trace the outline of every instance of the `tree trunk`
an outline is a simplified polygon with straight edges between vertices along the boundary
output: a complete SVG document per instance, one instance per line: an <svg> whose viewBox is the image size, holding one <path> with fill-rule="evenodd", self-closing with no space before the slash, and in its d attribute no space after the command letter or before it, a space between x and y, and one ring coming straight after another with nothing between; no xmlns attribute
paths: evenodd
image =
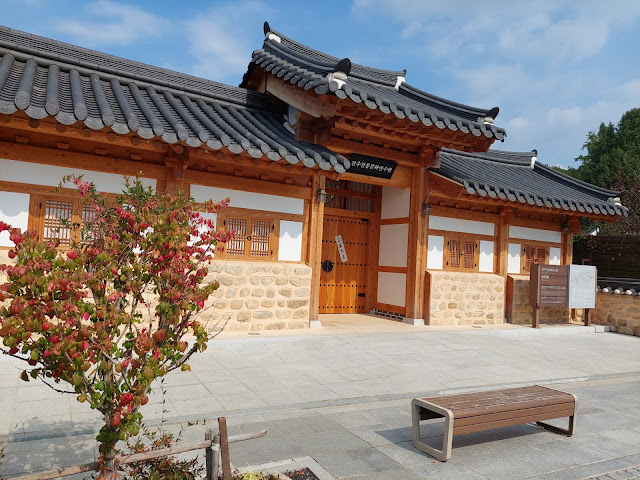
<svg viewBox="0 0 640 480"><path fill-rule="evenodd" d="M98 478L100 480L118 480L120 477L116 470L115 458L116 454L115 449L115 445L109 446L105 443L101 444L101 450L103 451L101 465ZM106 447L106 451L102 450Z"/></svg>

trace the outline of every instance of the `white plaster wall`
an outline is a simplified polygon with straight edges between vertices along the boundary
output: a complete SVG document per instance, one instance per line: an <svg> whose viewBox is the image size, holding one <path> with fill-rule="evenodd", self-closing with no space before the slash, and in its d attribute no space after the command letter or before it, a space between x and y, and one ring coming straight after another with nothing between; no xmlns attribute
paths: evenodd
<svg viewBox="0 0 640 480"><path fill-rule="evenodd" d="M0 162L0 179L4 181L11 181L13 182L58 187L63 177L70 174L83 175L83 180L92 182L96 187L99 192L112 193L122 193L124 186L124 180L123 176L119 175L72 168L62 167L1 159ZM144 185L156 188L156 180L152 179L142 178L141 180ZM70 184L65 186L69 188L74 188L74 185Z"/></svg>
<svg viewBox="0 0 640 480"><path fill-rule="evenodd" d="M428 238L427 266L427 269L443 269L443 262L444 240L444 236L439 236L429 235Z"/></svg>
<svg viewBox="0 0 640 480"><path fill-rule="evenodd" d="M302 242L303 222L286 221L282 220L280 224L278 260L287 261L301 261L302 255Z"/></svg>
<svg viewBox="0 0 640 480"><path fill-rule="evenodd" d="M381 218L383 219L408 217L410 209L410 189L400 189L385 186L382 190L382 195Z"/></svg>
<svg viewBox="0 0 640 480"><path fill-rule="evenodd" d="M513 274L520 274L521 268L521 245L517 244L509 243L508 248L508 273Z"/></svg>
<svg viewBox="0 0 640 480"><path fill-rule="evenodd" d="M509 237L513 238L546 242L561 243L561 231L555 231L516 226L509 226Z"/></svg>
<svg viewBox="0 0 640 480"><path fill-rule="evenodd" d="M479 265L479 272L494 272L494 242L490 241L480 240Z"/></svg>
<svg viewBox="0 0 640 480"><path fill-rule="evenodd" d="M304 199L286 197L227 189L197 185L192 184L190 192L195 201L201 203L211 199L215 201L219 201L228 197L230 200L229 206L234 207L293 214L304 214Z"/></svg>
<svg viewBox="0 0 640 480"><path fill-rule="evenodd" d="M560 265L561 263L561 249L556 247L550 247L549 252L549 264L552 265Z"/></svg>
<svg viewBox="0 0 640 480"><path fill-rule="evenodd" d="M408 236L409 224L394 224L392 225L380 225L379 265L384 266L403 267L407 267L408 247Z"/></svg>
<svg viewBox="0 0 640 480"><path fill-rule="evenodd" d="M406 294L406 274L402 273L379 272L378 277L377 302L397 306L405 306Z"/></svg>
<svg viewBox="0 0 640 480"><path fill-rule="evenodd" d="M494 223L476 221L459 219L431 215L429 218L429 229L475 234L486 235L494 235L495 225Z"/></svg>
<svg viewBox="0 0 640 480"><path fill-rule="evenodd" d="M0 220L15 228L19 228L23 231L27 229L28 223L28 213L29 209L30 195L21 193L5 192L0 191ZM9 233L6 231L0 233L0 247L12 247L15 245L9 239ZM0 178L4 179L1 175L0 171Z"/></svg>

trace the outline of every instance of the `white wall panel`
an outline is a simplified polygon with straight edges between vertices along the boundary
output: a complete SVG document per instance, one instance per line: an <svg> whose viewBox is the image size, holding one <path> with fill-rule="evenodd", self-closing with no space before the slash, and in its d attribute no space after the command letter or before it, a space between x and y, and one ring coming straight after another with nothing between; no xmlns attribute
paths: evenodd
<svg viewBox="0 0 640 480"><path fill-rule="evenodd" d="M557 243L561 243L561 232L548 230L536 229L527 227L513 226L509 226L509 237L521 239Z"/></svg>
<svg viewBox="0 0 640 480"><path fill-rule="evenodd" d="M480 240L479 265L479 272L494 272L494 242L490 241Z"/></svg>
<svg viewBox="0 0 640 480"><path fill-rule="evenodd" d="M1 159L0 162L0 179L14 182L57 187L60 183L63 177L73 173L77 176L83 175L83 180L92 182L96 187L99 192L112 193L122 193L124 186L124 180L123 176L119 175L72 168L62 167ZM152 179L142 178L141 180L144 185L156 188L156 180ZM72 183L65 186L71 189L75 187Z"/></svg>
<svg viewBox="0 0 640 480"><path fill-rule="evenodd" d="M549 252L549 264L554 265L560 265L561 263L561 249L557 247L550 247Z"/></svg>
<svg viewBox="0 0 640 480"><path fill-rule="evenodd" d="M300 261L302 253L302 242L303 222L286 221L280 221L279 243L278 260L289 261Z"/></svg>
<svg viewBox="0 0 640 480"><path fill-rule="evenodd" d="M28 226L28 215L30 198L29 194L6 192L0 191L0 220L15 228L19 228L24 231ZM15 245L9 239L9 233L6 231L0 233L0 247L12 247Z"/></svg>
<svg viewBox="0 0 640 480"><path fill-rule="evenodd" d="M385 186L382 191L382 195L381 218L383 219L408 217L410 209L410 189L400 189Z"/></svg>
<svg viewBox="0 0 640 480"><path fill-rule="evenodd" d="M429 229L475 234L494 236L495 223L467 220L431 215L429 218Z"/></svg>
<svg viewBox="0 0 640 480"><path fill-rule="evenodd" d="M192 184L190 192L195 201L201 203L211 199L215 201L219 201L230 197L230 202L229 206L234 207L267 211L282 213L297 214L304 214L304 199L286 197L235 190L197 185Z"/></svg>
<svg viewBox="0 0 640 480"><path fill-rule="evenodd" d="M379 265L384 266L403 267L407 267L408 247L408 236L409 224L394 224L392 225L380 225L380 232L379 259Z"/></svg>
<svg viewBox="0 0 640 480"><path fill-rule="evenodd" d="M439 236L429 235L428 238L427 268L428 269L443 269L443 262L444 240L444 236Z"/></svg>
<svg viewBox="0 0 640 480"><path fill-rule="evenodd" d="M520 274L521 268L521 245L517 244L509 243L508 248L508 274Z"/></svg>
<svg viewBox="0 0 640 480"><path fill-rule="evenodd" d="M406 274L402 273L379 272L378 277L377 302L397 306L405 306L406 294Z"/></svg>

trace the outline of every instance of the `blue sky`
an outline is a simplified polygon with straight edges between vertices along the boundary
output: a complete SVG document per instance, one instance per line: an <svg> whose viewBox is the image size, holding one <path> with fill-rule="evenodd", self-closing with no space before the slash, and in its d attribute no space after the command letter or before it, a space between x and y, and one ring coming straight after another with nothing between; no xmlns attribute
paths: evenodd
<svg viewBox="0 0 640 480"><path fill-rule="evenodd" d="M143 1L1 0L0 24L105 52L235 85L239 84L253 50L259 48L263 41L262 22L267 19L273 28L294 39L338 57L349 57L353 62L396 70L407 69L407 82L426 91L462 103L489 108L498 104L501 111L495 123L507 129L506 142L494 144L496 148L521 151L538 150L540 161L552 165L573 166L588 131L596 129L602 121L616 123L626 110L640 106L640 0L594 1L537 0L533 2L498 0L492 2L411 0L325 0L321 2L241 0L231 1Z"/></svg>

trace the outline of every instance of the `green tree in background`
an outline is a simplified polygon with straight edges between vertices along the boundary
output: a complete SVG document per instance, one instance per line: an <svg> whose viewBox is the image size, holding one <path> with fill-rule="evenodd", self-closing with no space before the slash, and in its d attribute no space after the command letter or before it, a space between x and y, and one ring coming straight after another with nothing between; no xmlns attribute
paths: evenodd
<svg viewBox="0 0 640 480"><path fill-rule="evenodd" d="M608 189L625 191L622 201L623 205L629 208L629 216L620 218L616 223L612 224L601 222L588 222L584 227L590 229L598 226L600 234L613 235L640 235L640 108L635 108L624 113L617 125L601 123L599 130L587 133L587 139L582 148L586 152L575 159L582 164L577 168L570 168L565 172L579 179Z"/></svg>

